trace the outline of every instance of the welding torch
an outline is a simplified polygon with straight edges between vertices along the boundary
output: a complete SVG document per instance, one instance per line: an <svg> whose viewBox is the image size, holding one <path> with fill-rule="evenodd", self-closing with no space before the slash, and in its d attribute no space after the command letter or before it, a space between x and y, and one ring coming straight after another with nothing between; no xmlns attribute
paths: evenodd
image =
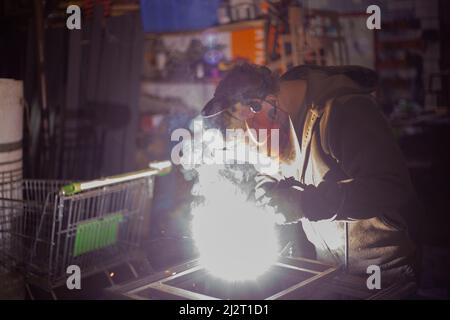
<svg viewBox="0 0 450 320"><path fill-rule="evenodd" d="M304 190L306 187L306 185L292 177L279 179L273 176L268 175L264 174L260 174L255 177L256 185L253 192L249 195L249 200L257 200L265 194L276 188L281 189L285 189L293 187L299 188L300 190ZM262 189L262 193L258 192Z"/></svg>
<svg viewBox="0 0 450 320"><path fill-rule="evenodd" d="M307 186L292 177L288 178L278 179L275 177L267 175L258 175L255 177L256 185L252 193L251 192L247 200L263 203L277 208L280 213L284 216L285 220L283 224L295 223L303 217L300 204L301 200L301 192L307 188Z"/></svg>

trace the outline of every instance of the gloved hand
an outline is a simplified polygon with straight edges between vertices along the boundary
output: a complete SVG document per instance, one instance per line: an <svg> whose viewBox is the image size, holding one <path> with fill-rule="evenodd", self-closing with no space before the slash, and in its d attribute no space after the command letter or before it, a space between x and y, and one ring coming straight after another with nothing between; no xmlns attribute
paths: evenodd
<svg viewBox="0 0 450 320"><path fill-rule="evenodd" d="M283 215L285 219L284 224L295 223L299 221L303 216L301 205L302 193L308 186L304 185L292 178L278 180L270 176L261 175L254 178L257 183L255 190L255 199L260 201L261 203L276 207L277 211Z"/></svg>

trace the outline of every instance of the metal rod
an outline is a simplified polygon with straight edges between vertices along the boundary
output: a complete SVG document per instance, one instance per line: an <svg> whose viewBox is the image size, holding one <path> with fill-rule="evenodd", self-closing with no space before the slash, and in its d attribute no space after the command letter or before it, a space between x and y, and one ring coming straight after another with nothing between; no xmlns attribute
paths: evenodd
<svg viewBox="0 0 450 320"><path fill-rule="evenodd" d="M104 178L87 182L75 183L70 184L62 187L61 191L63 195L72 195L84 191L105 186L111 185L116 183L129 181L141 178L148 177L156 175L162 175L168 173L171 169L171 165L170 161L162 161L154 164L150 164L150 169L141 170L130 173L114 176Z"/></svg>
<svg viewBox="0 0 450 320"><path fill-rule="evenodd" d="M41 103L42 117L41 128L43 136L44 150L44 164L48 159L48 155L50 144L50 125L48 116L49 114L47 96L47 82L45 70L45 62L44 45L45 39L44 30L44 11L43 4L42 0L34 0L35 16L36 35L37 55L38 80Z"/></svg>
<svg viewBox="0 0 450 320"><path fill-rule="evenodd" d="M345 271L348 271L349 263L349 249L348 232L348 222L346 221L344 222L345 236L345 253L344 251L345 256L344 261Z"/></svg>

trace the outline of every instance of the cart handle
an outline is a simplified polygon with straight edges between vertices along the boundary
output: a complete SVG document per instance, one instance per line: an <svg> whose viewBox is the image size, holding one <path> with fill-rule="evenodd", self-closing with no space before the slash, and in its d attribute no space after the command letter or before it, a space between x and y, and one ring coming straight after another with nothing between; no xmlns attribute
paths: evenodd
<svg viewBox="0 0 450 320"><path fill-rule="evenodd" d="M149 169L141 170L124 174L113 176L103 178L86 182L77 182L66 185L61 188L60 191L61 194L67 196L73 195L84 191L114 184L138 179L157 175L161 176L166 174L171 171L171 161L161 161L159 162L153 162L149 163Z"/></svg>

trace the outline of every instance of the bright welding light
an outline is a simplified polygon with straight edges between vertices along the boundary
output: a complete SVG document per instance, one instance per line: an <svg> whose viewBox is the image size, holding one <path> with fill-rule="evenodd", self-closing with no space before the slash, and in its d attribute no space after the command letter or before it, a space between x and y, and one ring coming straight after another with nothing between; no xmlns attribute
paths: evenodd
<svg viewBox="0 0 450 320"><path fill-rule="evenodd" d="M200 262L212 275L230 281L237 281L254 280L268 270L277 260L278 242L275 228L276 222L276 216L272 207L258 207L255 203L247 201L246 197L234 183L219 175L216 166L206 166L199 169L199 181L196 192L204 196L205 200L202 204L192 209L193 218L192 227L193 236L200 254Z"/></svg>

